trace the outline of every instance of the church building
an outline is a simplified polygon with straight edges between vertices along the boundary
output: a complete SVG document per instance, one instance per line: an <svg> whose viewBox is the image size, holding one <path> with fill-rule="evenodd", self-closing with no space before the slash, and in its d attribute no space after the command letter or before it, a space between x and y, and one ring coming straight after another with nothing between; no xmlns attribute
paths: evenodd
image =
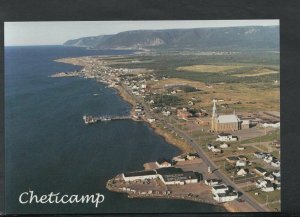
<svg viewBox="0 0 300 217"><path fill-rule="evenodd" d="M216 111L216 102L217 101L213 100L212 121L211 119L211 130L214 131L220 132L221 131L232 131L241 130L242 126L242 122L235 113L227 115L218 115Z"/></svg>

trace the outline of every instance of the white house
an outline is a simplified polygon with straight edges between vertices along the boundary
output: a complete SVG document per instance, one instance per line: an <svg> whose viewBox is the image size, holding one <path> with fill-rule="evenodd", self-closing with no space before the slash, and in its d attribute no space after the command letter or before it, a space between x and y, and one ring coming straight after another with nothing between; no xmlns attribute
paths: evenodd
<svg viewBox="0 0 300 217"><path fill-rule="evenodd" d="M214 194L213 199L220 203L225 202L234 201L232 200L238 199L238 193L235 191L226 191L226 193L216 194Z"/></svg>
<svg viewBox="0 0 300 217"><path fill-rule="evenodd" d="M271 163L272 159L273 161L273 156L266 156L264 159L265 162L267 163Z"/></svg>
<svg viewBox="0 0 300 217"><path fill-rule="evenodd" d="M279 170L277 171L273 171L272 174L274 176L277 178L280 178L281 175Z"/></svg>
<svg viewBox="0 0 300 217"><path fill-rule="evenodd" d="M262 187L261 190L265 192L271 192L275 190L273 184L269 182L265 185L267 186Z"/></svg>
<svg viewBox="0 0 300 217"><path fill-rule="evenodd" d="M253 171L257 174L261 176L263 176L268 172L262 168L258 167L255 167Z"/></svg>
<svg viewBox="0 0 300 217"><path fill-rule="evenodd" d="M263 152L255 152L254 155L256 157L262 159L266 156Z"/></svg>
<svg viewBox="0 0 300 217"><path fill-rule="evenodd" d="M211 144L208 144L207 147L210 151L211 150L216 148L218 147Z"/></svg>
<svg viewBox="0 0 300 217"><path fill-rule="evenodd" d="M238 137L232 135L232 134L221 132L223 133L218 134L217 137L216 141L237 141L238 139Z"/></svg>
<svg viewBox="0 0 300 217"><path fill-rule="evenodd" d="M247 175L249 171L248 170L243 168L240 168L236 170L236 174L239 176L243 176Z"/></svg>
<svg viewBox="0 0 300 217"><path fill-rule="evenodd" d="M229 189L226 185L222 184L222 185L213 186L212 188L212 192L213 194L217 194L226 193L226 191L230 190Z"/></svg>
<svg viewBox="0 0 300 217"><path fill-rule="evenodd" d="M260 125L264 128L270 127L275 128L280 128L280 122L276 122L278 123L264 123Z"/></svg>
<svg viewBox="0 0 300 217"><path fill-rule="evenodd" d="M265 180L274 181L275 179L273 175L269 173L265 174L264 178Z"/></svg>
<svg viewBox="0 0 300 217"><path fill-rule="evenodd" d="M217 148L213 148L211 151L215 153L222 153L222 150Z"/></svg>
<svg viewBox="0 0 300 217"><path fill-rule="evenodd" d="M220 146L220 148L224 149L229 147L230 146L226 143L222 143Z"/></svg>
<svg viewBox="0 0 300 217"><path fill-rule="evenodd" d="M155 162L158 167L161 168L171 167L172 165L170 161L165 159L160 159Z"/></svg>
<svg viewBox="0 0 300 217"><path fill-rule="evenodd" d="M203 182L207 185L210 186L215 186L220 185L221 181L222 180L214 179L207 179Z"/></svg>
<svg viewBox="0 0 300 217"><path fill-rule="evenodd" d="M265 192L269 192L274 191L274 185L268 180L257 180L256 183L256 187L261 189L261 190Z"/></svg>
<svg viewBox="0 0 300 217"><path fill-rule="evenodd" d="M256 186L257 188L261 188L265 186L266 186L267 182L267 181L263 179L260 179L256 181Z"/></svg>
<svg viewBox="0 0 300 217"><path fill-rule="evenodd" d="M169 111L162 111L162 114L165 116L170 116L171 112Z"/></svg>
<svg viewBox="0 0 300 217"><path fill-rule="evenodd" d="M200 157L199 156L197 153L189 153L186 155L186 159L189 160L193 160Z"/></svg>
<svg viewBox="0 0 300 217"><path fill-rule="evenodd" d="M155 119L153 118L149 118L147 119L149 123L151 123L155 122Z"/></svg>
<svg viewBox="0 0 300 217"><path fill-rule="evenodd" d="M240 160L236 161L236 166L239 167L245 167L247 164L247 162L243 160Z"/></svg>
<svg viewBox="0 0 300 217"><path fill-rule="evenodd" d="M281 161L274 159L271 161L271 165L275 167L280 167L280 162Z"/></svg>

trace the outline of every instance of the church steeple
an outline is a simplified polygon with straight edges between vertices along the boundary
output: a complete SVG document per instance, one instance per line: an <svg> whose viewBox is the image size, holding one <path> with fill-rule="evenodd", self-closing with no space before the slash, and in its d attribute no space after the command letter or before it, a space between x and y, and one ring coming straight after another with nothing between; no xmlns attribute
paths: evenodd
<svg viewBox="0 0 300 217"><path fill-rule="evenodd" d="M216 101L217 100L213 99L213 104L212 113L211 126L211 130L214 131L216 130L216 116L217 118L216 109Z"/></svg>
<svg viewBox="0 0 300 217"><path fill-rule="evenodd" d="M212 114L212 118L216 117L217 113L216 115L216 101L217 100L213 99L213 105Z"/></svg>

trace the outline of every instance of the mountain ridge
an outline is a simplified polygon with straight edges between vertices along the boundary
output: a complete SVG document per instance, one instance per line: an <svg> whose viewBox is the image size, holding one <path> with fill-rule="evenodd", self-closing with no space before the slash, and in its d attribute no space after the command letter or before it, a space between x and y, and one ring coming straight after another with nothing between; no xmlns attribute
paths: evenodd
<svg viewBox="0 0 300 217"><path fill-rule="evenodd" d="M243 50L252 49L279 50L279 26L247 26L243 27L217 27L203 28L181 29L148 30L133 30L121 32L116 34L85 37L66 41L63 45L68 46L86 47L96 49L133 49L137 50L142 49L184 49L207 50L214 50L218 49L227 50Z"/></svg>

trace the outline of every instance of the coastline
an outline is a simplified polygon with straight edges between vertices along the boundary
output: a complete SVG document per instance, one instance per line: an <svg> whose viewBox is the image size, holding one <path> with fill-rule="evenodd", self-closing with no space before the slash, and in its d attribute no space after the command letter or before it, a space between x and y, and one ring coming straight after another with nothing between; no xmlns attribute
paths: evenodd
<svg viewBox="0 0 300 217"><path fill-rule="evenodd" d="M193 150L183 141L181 141L175 138L170 134L165 132L160 128L156 126L155 125L155 121L154 123L150 123L144 118L142 118L141 121L143 121L149 124L149 127L151 127L157 135L162 136L165 141L181 150L181 154L188 152L190 152ZM134 112L134 107L136 104L136 103L128 93L126 93L122 87L118 86L114 88L118 91L118 95L125 101L132 105L131 114L135 113Z"/></svg>
<svg viewBox="0 0 300 217"><path fill-rule="evenodd" d="M181 153L180 154L191 152L193 150L186 142L179 139L175 138L172 134L165 131L163 129L156 125L156 122L150 123L145 116L139 120L135 120L137 119L132 118L133 121L143 121L147 123L149 127L151 127L157 135L161 136L165 141L179 149ZM112 86L107 84L107 82L93 78L93 77L86 73L78 72L66 72L65 74L61 74L61 76L55 76L60 73L55 74L51 77L57 78L62 77L83 77L87 78L94 79L99 82L109 85L106 87L115 89L120 97L125 101L129 103L132 106L130 111L131 117L134 113L134 108L137 103L134 99L125 89L125 88L120 85ZM221 207L225 209L229 212L237 212L237 210L228 203L224 204L218 204L213 201L207 202L206 198L202 200L194 200L191 198L184 196L179 196L157 195L138 195L128 194L128 198L153 198L170 199L185 200L189 200L195 202L210 204L212 205ZM75 62L71 61L75 59L80 61L86 57L78 57L76 58L64 58L55 60L53 61L57 62L74 65L83 67L81 69L90 64L78 63L79 62L73 63ZM123 191L116 191L116 189L112 189L106 186L108 190L120 193L128 193ZM103 56L106 58L110 58L110 56ZM112 180L108 180L108 182Z"/></svg>
<svg viewBox="0 0 300 217"><path fill-rule="evenodd" d="M157 135L162 136L165 141L174 146L180 149L181 154L191 152L193 151L192 147L191 147L185 142L173 137L173 135L164 131L160 128L155 125L155 121L154 123L149 123L144 117L140 120L138 121L143 121L147 123L148 123L149 127L151 127ZM118 95L125 101L129 103L132 107L131 110L130 115L133 115L134 111L134 107L137 103L135 101L124 89L124 88L119 85L117 86L107 86L116 90L117 90ZM65 58L53 60L56 62L80 66L84 69L85 64L81 64L72 62L72 59L77 59L86 58L86 56L82 57L74 58ZM77 72L71 72L63 74L60 72L50 76L54 78L65 77L76 77L85 76L82 74ZM101 58L108 58L111 56L104 55L106 56L101 56ZM107 84L108 83L104 82L96 80L97 82L101 82L105 84ZM136 120L132 118L132 120L136 121Z"/></svg>

